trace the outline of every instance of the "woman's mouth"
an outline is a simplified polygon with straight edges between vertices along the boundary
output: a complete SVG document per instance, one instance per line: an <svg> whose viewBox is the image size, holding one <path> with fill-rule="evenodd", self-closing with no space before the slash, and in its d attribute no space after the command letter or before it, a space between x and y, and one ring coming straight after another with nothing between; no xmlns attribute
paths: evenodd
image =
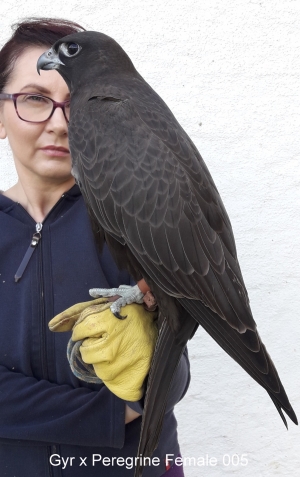
<svg viewBox="0 0 300 477"><path fill-rule="evenodd" d="M46 155L54 157L65 157L69 155L70 153L69 149L66 148L61 146L48 145L40 149L46 154Z"/></svg>

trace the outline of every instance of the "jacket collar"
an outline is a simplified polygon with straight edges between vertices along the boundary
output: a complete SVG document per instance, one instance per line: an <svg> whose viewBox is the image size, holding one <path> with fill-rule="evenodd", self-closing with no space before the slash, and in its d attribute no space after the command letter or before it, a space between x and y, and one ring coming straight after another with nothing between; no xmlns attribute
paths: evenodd
<svg viewBox="0 0 300 477"><path fill-rule="evenodd" d="M27 212L19 203L14 201L0 193L0 212L7 214L23 222L28 223L34 222L34 220ZM61 202L61 206L58 208L61 212L62 208L67 210L70 206L70 203L72 203L80 198L81 194L79 187L75 184L74 186L62 195L58 202ZM56 209L55 205L51 210ZM51 212L50 210L50 215L52 215ZM53 216L51 222L54 218ZM62 202L62 198L64 199Z"/></svg>

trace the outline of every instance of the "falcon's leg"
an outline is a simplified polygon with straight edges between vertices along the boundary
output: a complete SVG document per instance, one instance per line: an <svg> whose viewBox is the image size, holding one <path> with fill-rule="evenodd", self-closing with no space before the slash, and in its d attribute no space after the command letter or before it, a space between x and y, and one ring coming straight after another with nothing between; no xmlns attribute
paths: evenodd
<svg viewBox="0 0 300 477"><path fill-rule="evenodd" d="M122 285L117 288L108 289L102 288L94 288L89 290L89 294L94 298L103 297L117 297L110 307L113 314L119 319L124 319L127 317L120 314L121 307L134 303L138 303L139 304L143 303L144 294L137 285L134 286Z"/></svg>

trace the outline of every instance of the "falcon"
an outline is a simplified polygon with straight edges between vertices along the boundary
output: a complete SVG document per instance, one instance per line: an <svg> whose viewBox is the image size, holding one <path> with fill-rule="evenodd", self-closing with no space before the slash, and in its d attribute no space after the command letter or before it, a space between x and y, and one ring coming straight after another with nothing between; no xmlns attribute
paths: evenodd
<svg viewBox="0 0 300 477"><path fill-rule="evenodd" d="M136 70L130 58L116 41L100 32L80 32L62 38L39 58L37 68L45 70L56 69L67 83L71 96L69 135L73 171L81 190L92 220L93 229L99 246L107 243L118 266L127 269L136 281L144 280L151 290L158 304L160 329L148 380L138 456L150 457L157 446L170 386L183 350L200 324L222 348L259 384L267 391L286 426L285 412L296 425L297 419L272 361L259 335L250 309L249 300L238 261L231 224L215 184L198 150L165 103ZM142 466L137 465L135 476L142 475Z"/></svg>

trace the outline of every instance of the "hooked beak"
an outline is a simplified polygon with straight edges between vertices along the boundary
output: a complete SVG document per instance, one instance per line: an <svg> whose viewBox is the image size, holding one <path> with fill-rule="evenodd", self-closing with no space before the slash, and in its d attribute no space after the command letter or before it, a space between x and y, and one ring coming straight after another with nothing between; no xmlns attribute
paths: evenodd
<svg viewBox="0 0 300 477"><path fill-rule="evenodd" d="M59 69L59 66L64 64L59 58L57 53L51 48L50 49L41 55L38 60L37 65L37 70L40 75L40 70L46 70Z"/></svg>

